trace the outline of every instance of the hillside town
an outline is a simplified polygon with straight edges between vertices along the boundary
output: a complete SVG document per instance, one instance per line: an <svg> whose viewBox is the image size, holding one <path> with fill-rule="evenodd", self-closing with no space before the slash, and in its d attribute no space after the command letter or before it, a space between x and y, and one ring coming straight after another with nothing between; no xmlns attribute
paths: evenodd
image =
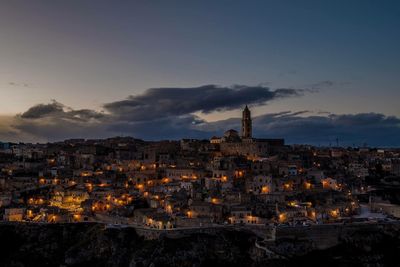
<svg viewBox="0 0 400 267"><path fill-rule="evenodd" d="M4 221L39 223L62 223L99 222L111 225L129 225L161 230L234 225L258 225L285 226L386 221L397 220L400 216L400 200L398 192L400 181L400 149L322 147L303 145L286 145L283 139L263 139L253 137L251 113L246 105L242 115L241 131L227 130L222 136L212 137L208 140L183 139L178 141L145 141L129 137L118 137L100 140L71 139L60 142L41 144L15 143L0 143L0 218Z"/></svg>

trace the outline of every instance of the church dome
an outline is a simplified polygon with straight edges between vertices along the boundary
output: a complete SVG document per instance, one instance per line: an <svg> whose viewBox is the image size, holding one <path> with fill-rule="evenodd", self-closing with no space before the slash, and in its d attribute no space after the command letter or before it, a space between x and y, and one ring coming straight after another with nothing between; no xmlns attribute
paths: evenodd
<svg viewBox="0 0 400 267"><path fill-rule="evenodd" d="M239 137L239 135L237 131L232 129L229 129L231 130L227 130L224 134L224 137L228 137L226 138L233 137Z"/></svg>
<svg viewBox="0 0 400 267"><path fill-rule="evenodd" d="M240 140L239 133L235 130L231 129L229 130L224 133L224 137L223 138L225 142L240 142Z"/></svg>

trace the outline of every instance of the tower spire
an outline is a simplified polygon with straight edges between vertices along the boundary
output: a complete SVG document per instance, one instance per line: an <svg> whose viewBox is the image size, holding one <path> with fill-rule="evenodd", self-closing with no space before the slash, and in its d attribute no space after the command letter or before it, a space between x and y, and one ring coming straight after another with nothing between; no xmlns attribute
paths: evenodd
<svg viewBox="0 0 400 267"><path fill-rule="evenodd" d="M242 116L242 138L252 138L252 124L251 113L247 105L246 105L243 111Z"/></svg>

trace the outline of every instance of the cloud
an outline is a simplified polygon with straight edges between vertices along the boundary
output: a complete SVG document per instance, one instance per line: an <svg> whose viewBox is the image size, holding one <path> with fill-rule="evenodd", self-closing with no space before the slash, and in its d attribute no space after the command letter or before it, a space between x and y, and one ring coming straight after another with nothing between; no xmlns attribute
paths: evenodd
<svg viewBox="0 0 400 267"><path fill-rule="evenodd" d="M30 108L25 112L21 114L21 118L30 119L36 119L44 117L53 115L62 114L64 111L64 106L61 104L55 101L51 102L53 103L47 104L39 104L34 106Z"/></svg>
<svg viewBox="0 0 400 267"><path fill-rule="evenodd" d="M398 137L400 134L400 118L376 113L346 114L340 115L336 114L322 115L314 115L304 116L305 112L292 112L288 111L271 114L266 114L253 118L253 131L255 136L262 137L273 138L284 137L288 143L304 143L318 145L335 145L338 137L340 145L349 146L355 145L359 146L366 143L372 146L400 146L400 141ZM208 128L213 131L221 131L230 128L239 128L240 122L240 118L211 123L204 127L204 131Z"/></svg>
<svg viewBox="0 0 400 267"><path fill-rule="evenodd" d="M58 141L71 138L104 138L114 134L111 132L107 131L107 123L95 122L87 122L76 120L68 121L70 120L58 120L54 118L43 120L28 120L17 117L13 121L13 126L18 132L31 137L30 139L41 142L54 141Z"/></svg>
<svg viewBox="0 0 400 267"><path fill-rule="evenodd" d="M8 85L18 87L32 87L31 84L26 83L10 82L9 81Z"/></svg>
<svg viewBox="0 0 400 267"><path fill-rule="evenodd" d="M349 82L340 82L329 80L323 80L306 86L312 90L317 91L324 89L331 88L339 88L343 86L348 85L351 83Z"/></svg>
<svg viewBox="0 0 400 267"><path fill-rule="evenodd" d="M234 110L242 107L246 104L263 105L276 99L303 95L308 89L272 89L261 86L244 86L220 87L212 85L190 88L160 88L150 89L139 95L131 96L124 100L104 104L104 112L87 109L76 110L66 106L54 100L47 104L36 105L21 114L5 119L0 117L0 140L23 141L29 140L46 141L52 141L70 138L101 138L119 135L127 135L148 140L191 138L209 138L214 135L220 136L228 129L240 129L240 110L237 118L231 118L214 122L208 122L194 114L198 112L206 113L223 110ZM341 145L359 145L367 143L373 146L400 146L400 118L392 116L387 116L377 113L345 114L341 115L324 112L315 112L307 110L264 114L253 118L254 137L267 138L285 138L288 143L305 143L317 145L325 145L334 144L337 137Z"/></svg>
<svg viewBox="0 0 400 267"><path fill-rule="evenodd" d="M302 89L289 89L283 88L272 90L268 87L260 86L250 86L238 85L231 87L221 87L214 85L205 85L205 86L186 88L157 88L149 89L140 95L131 96L124 100L105 104L104 107L109 113L121 119L127 119L137 121L156 119L163 117L187 115L197 112L209 113L214 111L231 110L239 108L247 104L261 105L276 99L303 95L306 90Z"/></svg>
<svg viewBox="0 0 400 267"><path fill-rule="evenodd" d="M39 104L34 106L30 108L25 112L18 116L23 119L48 119L67 120L87 122L87 121L92 120L100 119L104 118L104 114L97 112L93 110L86 109L74 110L54 100L48 104Z"/></svg>
<svg viewBox="0 0 400 267"><path fill-rule="evenodd" d="M25 139L41 141L49 141L60 140L68 138L95 138L108 137L110 133L107 132L108 122L109 118L105 115L103 113L88 109L83 109L75 110L60 103L54 100L50 103L46 104L40 104L33 106L21 114L16 115L9 124L12 129L17 132L19 136L24 136ZM3 136L0 131L0 138L4 138ZM12 139L14 142L15 138Z"/></svg>
<svg viewBox="0 0 400 267"><path fill-rule="evenodd" d="M185 115L183 116L179 116L165 117L149 121L142 120L129 122L121 121L114 122L109 125L108 130L117 133L130 134L143 139L154 140L176 139L189 138L209 139L210 130L203 131L198 125L206 124L206 122L194 115Z"/></svg>

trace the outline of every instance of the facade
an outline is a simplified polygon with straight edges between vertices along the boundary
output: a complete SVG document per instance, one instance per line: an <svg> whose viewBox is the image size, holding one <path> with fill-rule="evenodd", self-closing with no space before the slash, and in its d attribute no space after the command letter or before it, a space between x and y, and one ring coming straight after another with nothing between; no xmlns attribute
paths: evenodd
<svg viewBox="0 0 400 267"><path fill-rule="evenodd" d="M8 208L7 210L6 208L3 216L3 220L6 221L22 221L24 217L25 212L25 208Z"/></svg>

